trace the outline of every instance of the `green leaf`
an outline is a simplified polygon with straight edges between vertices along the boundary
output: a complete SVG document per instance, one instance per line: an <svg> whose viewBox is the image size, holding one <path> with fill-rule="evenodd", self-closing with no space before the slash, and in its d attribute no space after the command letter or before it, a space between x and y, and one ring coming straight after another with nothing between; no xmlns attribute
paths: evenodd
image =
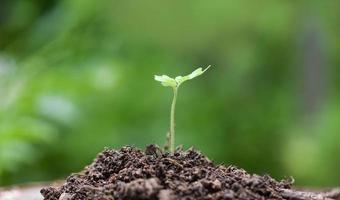
<svg viewBox="0 0 340 200"><path fill-rule="evenodd" d="M155 75L154 78L157 81L162 82L160 83L164 86L176 87L177 85L176 81L175 80L175 79L168 77L170 76L164 75L161 76Z"/></svg>
<svg viewBox="0 0 340 200"><path fill-rule="evenodd" d="M177 76L175 79L178 85L178 86L184 82L188 80L190 80L196 77L201 75L212 66L210 64L208 67L203 70L202 68L199 68L193 71L193 72L186 76Z"/></svg>
<svg viewBox="0 0 340 200"><path fill-rule="evenodd" d="M162 75L162 76L155 75L155 77L154 77L156 81L160 81L163 86L178 87L184 82L188 80L190 80L196 77L201 75L212 66L210 64L208 67L203 70L202 68L199 68L193 71L193 72L186 76L177 76L175 79L170 77L166 75Z"/></svg>

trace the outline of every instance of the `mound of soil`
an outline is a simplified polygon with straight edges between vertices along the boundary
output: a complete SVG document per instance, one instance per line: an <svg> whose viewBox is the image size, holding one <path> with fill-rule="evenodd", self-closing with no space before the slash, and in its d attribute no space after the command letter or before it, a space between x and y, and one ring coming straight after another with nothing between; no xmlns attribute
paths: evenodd
<svg viewBox="0 0 340 200"><path fill-rule="evenodd" d="M45 200L80 200L95 199L104 200L123 199L130 200L149 199L172 200L178 199L189 200L212 200L223 199L227 200L236 199L246 200L289 199L327 199L332 194L317 194L305 192L296 192L290 189L292 181L284 180L279 182L266 175L262 176L248 174L245 170L237 168L233 166L226 167L222 165L215 165L207 158L195 150L191 149L185 151L178 149L174 154L164 153L154 145L150 145L144 152L132 147L124 147L119 150L107 149L97 155L96 159L80 173L74 174L68 177L65 184L57 188L50 187L44 188L40 191Z"/></svg>

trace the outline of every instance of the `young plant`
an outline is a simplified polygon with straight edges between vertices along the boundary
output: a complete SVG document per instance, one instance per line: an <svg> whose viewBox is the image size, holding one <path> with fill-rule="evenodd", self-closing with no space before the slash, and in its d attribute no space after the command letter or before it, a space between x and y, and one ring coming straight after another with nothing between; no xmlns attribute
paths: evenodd
<svg viewBox="0 0 340 200"><path fill-rule="evenodd" d="M160 75L162 76L155 75L154 78L157 81L161 82L162 85L167 87L171 87L173 91L173 98L171 106L170 121L170 130L168 133L166 146L169 148L172 153L175 151L175 110L178 91L179 86L184 82L188 80L190 80L202 74L211 67L209 66L203 70L202 68L199 68L194 71L188 75L186 76L178 76L174 78L172 78L166 75Z"/></svg>

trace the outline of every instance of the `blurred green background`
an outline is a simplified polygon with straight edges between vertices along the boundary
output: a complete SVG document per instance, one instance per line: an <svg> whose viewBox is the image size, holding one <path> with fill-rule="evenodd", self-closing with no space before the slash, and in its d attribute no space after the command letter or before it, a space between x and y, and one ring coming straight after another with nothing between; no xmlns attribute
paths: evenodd
<svg viewBox="0 0 340 200"><path fill-rule="evenodd" d="M230 1L182 0L162 1L140 0L48 0L1 0L0 9L0 185L4 185L60 179L73 172L79 171L87 164L106 146L118 148L124 145L133 145L142 148L151 143L164 144L169 124L169 112L172 95L170 88L165 88L153 80L153 74L184 75L201 66L214 66L204 75L180 87L177 109L176 142L187 148L192 145L217 163L234 164L252 173L269 174L276 178L295 177L297 185L314 186L331 186L340 185L340 78L340 1L319 1L315 0L293 1Z"/></svg>

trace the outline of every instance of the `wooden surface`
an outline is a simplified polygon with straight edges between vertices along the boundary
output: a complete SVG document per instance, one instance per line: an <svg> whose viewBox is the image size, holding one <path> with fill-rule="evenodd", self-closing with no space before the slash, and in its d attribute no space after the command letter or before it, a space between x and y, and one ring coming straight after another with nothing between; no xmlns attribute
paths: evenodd
<svg viewBox="0 0 340 200"><path fill-rule="evenodd" d="M8 188L0 190L0 200L41 200L43 199L41 195L40 194L41 185L34 185L36 186L24 187L20 187Z"/></svg>
<svg viewBox="0 0 340 200"><path fill-rule="evenodd" d="M40 190L44 187L51 186L55 187L59 186L63 184L63 181L56 181L51 184L52 183L37 183L22 185L4 188L0 188L0 200L43 200L41 193L40 195Z"/></svg>
<svg viewBox="0 0 340 200"><path fill-rule="evenodd" d="M40 189L47 186L60 186L63 182L59 181L52 184L48 183L40 183L20 186L5 188L0 189L0 200L43 200L43 199L40 193ZM290 190L285 191L284 194L286 195L287 199L300 200L331 200L336 197L339 197L340 193L340 189L334 189L328 191L321 194L316 192L315 193L305 192L293 192Z"/></svg>

